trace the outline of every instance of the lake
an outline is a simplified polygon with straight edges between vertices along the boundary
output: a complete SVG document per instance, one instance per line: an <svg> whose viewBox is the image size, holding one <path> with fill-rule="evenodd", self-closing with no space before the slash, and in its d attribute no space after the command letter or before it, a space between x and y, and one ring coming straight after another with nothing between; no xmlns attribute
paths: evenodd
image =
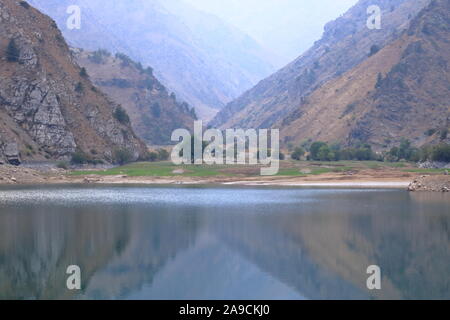
<svg viewBox="0 0 450 320"><path fill-rule="evenodd" d="M0 187L0 299L450 299L450 195L437 193L410 193L400 190L377 190L228 187L67 186L29 187ZM381 290L368 290L366 283L370 264L380 266L382 275ZM72 264L81 268L81 290L68 290L66 269Z"/></svg>

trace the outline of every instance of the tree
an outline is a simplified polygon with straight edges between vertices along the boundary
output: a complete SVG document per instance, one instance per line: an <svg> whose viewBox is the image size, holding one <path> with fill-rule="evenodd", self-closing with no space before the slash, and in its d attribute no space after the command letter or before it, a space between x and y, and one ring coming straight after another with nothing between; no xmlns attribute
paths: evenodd
<svg viewBox="0 0 450 320"><path fill-rule="evenodd" d="M327 144L325 144L321 146L317 153L316 160L323 161L333 161L335 158L335 154L331 150Z"/></svg>
<svg viewBox="0 0 450 320"><path fill-rule="evenodd" d="M151 111L153 116L157 118L159 118L161 115L161 108L158 102L155 102L151 107Z"/></svg>
<svg viewBox="0 0 450 320"><path fill-rule="evenodd" d="M446 144L442 144L437 146L433 149L432 154L431 156L433 161L446 162L450 162L450 145Z"/></svg>
<svg viewBox="0 0 450 320"><path fill-rule="evenodd" d="M295 160L300 161L301 159L305 154L305 150L303 148L299 147L297 149L296 147L294 151L291 155L291 158Z"/></svg>
<svg viewBox="0 0 450 320"><path fill-rule="evenodd" d="M320 142L315 142L311 145L310 150L310 156L312 160L320 160L318 156L319 151L323 146L327 146L328 145L324 142L322 142L318 141Z"/></svg>
<svg viewBox="0 0 450 320"><path fill-rule="evenodd" d="M86 69L83 67L82 67L79 74L81 75L79 76L83 76L81 77L87 78L88 76Z"/></svg>
<svg viewBox="0 0 450 320"><path fill-rule="evenodd" d="M374 55L379 52L380 48L379 46L374 44L374 45L371 46L369 56L370 57Z"/></svg>
<svg viewBox="0 0 450 320"><path fill-rule="evenodd" d="M80 82L78 82L75 87L75 91L79 93L82 93L84 90L83 84Z"/></svg>
<svg viewBox="0 0 450 320"><path fill-rule="evenodd" d="M6 50L6 55L7 61L12 62L18 62L20 57L20 50L16 43L14 39L11 39Z"/></svg>
<svg viewBox="0 0 450 320"><path fill-rule="evenodd" d="M118 164L123 165L132 161L133 157L131 152L129 150L125 149L121 148L123 149L116 149L114 152L114 162Z"/></svg>
<svg viewBox="0 0 450 320"><path fill-rule="evenodd" d="M128 124L130 121L129 117L126 111L120 106L118 106L115 110L113 114L116 120L123 124Z"/></svg>
<svg viewBox="0 0 450 320"><path fill-rule="evenodd" d="M165 149L159 149L157 150L158 156L158 160L162 161L166 161L168 160L170 155L168 151Z"/></svg>
<svg viewBox="0 0 450 320"><path fill-rule="evenodd" d="M383 77L381 73L378 73L377 79L376 86L375 86L377 89L381 87L383 79Z"/></svg>
<svg viewBox="0 0 450 320"><path fill-rule="evenodd" d="M158 154L155 152L149 152L147 158L148 161L153 162L157 161L158 159Z"/></svg>

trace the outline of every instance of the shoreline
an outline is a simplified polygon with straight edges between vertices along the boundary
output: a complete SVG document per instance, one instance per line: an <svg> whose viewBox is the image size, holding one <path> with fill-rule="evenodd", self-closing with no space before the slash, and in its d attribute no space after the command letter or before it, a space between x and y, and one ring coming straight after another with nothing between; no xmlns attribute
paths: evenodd
<svg viewBox="0 0 450 320"><path fill-rule="evenodd" d="M221 186L264 187L313 188L338 188L361 189L399 189L413 191L446 191L449 186L449 176L442 175L420 176L416 173L408 173L391 170L362 170L355 174L335 173L326 173L318 175L302 176L248 176L244 175L232 176L209 176L205 177L191 176L129 176L124 174L116 175L99 175L94 174L72 175L68 171L61 169L42 170L2 165L0 169L0 187L27 185L43 186L50 185L127 185L158 186L166 185L179 186L209 186L214 187ZM415 184L420 187L411 188ZM426 187L430 184L434 187ZM428 177L423 181L423 177Z"/></svg>

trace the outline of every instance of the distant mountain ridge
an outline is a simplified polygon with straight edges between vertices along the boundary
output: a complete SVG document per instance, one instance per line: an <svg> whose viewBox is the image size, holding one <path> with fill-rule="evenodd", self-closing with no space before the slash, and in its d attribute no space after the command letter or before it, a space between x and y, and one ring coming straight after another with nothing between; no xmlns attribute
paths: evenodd
<svg viewBox="0 0 450 320"><path fill-rule="evenodd" d="M269 128L282 121L285 117L307 101L309 95L315 90L327 82L337 78L367 59L372 48L382 48L395 39L409 26L409 23L431 0L361 0L341 17L326 25L324 34L321 40L317 41L313 47L304 54L281 70L263 80L257 85L224 107L210 123L211 126L225 128L233 127L246 128ZM378 5L382 11L382 30L370 30L366 24L368 17L367 8L372 5Z"/></svg>
<svg viewBox="0 0 450 320"><path fill-rule="evenodd" d="M256 41L212 16L196 10L180 1L172 2L153 0L108 1L104 0L89 1L85 0L77 0L76 5L80 6L82 14L81 30L67 30L66 21L69 16L66 12L68 6L75 4L69 0L30 0L31 3L54 18L68 41L72 46L89 50L106 49L114 53L122 52L145 65L150 65L155 69L155 74L167 88L174 91L180 99L195 107L201 118L209 119L222 107L257 82L274 71L269 59Z"/></svg>
<svg viewBox="0 0 450 320"><path fill-rule="evenodd" d="M23 1L1 0L0 6L0 163L8 162L17 164L24 160L70 159L75 152L82 153L89 159L116 162L117 152L126 153L129 160L136 160L146 153L146 147L136 136L128 122L119 120L115 115L118 105L112 102L102 93L97 90L75 62L64 39L53 20L38 11Z"/></svg>

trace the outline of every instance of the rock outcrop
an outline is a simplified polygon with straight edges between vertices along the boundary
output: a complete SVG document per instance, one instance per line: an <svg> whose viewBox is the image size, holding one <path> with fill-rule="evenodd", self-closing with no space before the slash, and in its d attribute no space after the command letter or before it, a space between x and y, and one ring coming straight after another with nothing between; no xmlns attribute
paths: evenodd
<svg viewBox="0 0 450 320"><path fill-rule="evenodd" d="M0 5L0 160L15 164L23 160L69 159L74 152L79 151L95 159L113 162L116 150L126 150L135 161L145 153L145 146L134 133L129 123L122 123L114 117L114 112L118 106L110 101L104 94L98 91L76 63L62 35L54 21L22 1L2 0Z"/></svg>
<svg viewBox="0 0 450 320"><path fill-rule="evenodd" d="M416 179L409 185L408 190L412 192L418 191L439 192L446 192L444 193L450 192L450 175L440 175L436 176L422 176Z"/></svg>

